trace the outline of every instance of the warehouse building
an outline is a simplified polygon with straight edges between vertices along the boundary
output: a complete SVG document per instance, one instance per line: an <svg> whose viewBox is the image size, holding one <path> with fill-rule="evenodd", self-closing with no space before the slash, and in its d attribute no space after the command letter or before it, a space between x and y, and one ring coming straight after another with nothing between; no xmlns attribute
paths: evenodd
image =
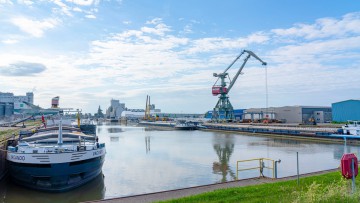
<svg viewBox="0 0 360 203"><path fill-rule="evenodd" d="M340 122L345 122L351 120L356 120L360 121L360 100L356 100L350 99L352 100L348 100L337 102L332 104L333 116L333 121Z"/></svg>
<svg viewBox="0 0 360 203"><path fill-rule="evenodd" d="M251 108L246 110L244 114L244 119L248 119L253 121L256 120L260 120L265 118L274 119L281 121L284 123L299 123L303 124L322 123L327 123L332 121L332 112L331 107L313 106L286 106L282 107L270 107L266 109L264 108Z"/></svg>

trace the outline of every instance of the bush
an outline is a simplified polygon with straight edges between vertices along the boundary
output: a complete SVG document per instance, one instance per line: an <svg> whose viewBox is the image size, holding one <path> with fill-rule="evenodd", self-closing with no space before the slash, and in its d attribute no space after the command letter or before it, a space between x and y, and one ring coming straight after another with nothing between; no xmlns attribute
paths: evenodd
<svg viewBox="0 0 360 203"><path fill-rule="evenodd" d="M294 202L298 203L299 202L360 202L360 193L356 192L352 195L351 186L351 181L346 180L346 179L342 177L340 181L335 181L331 183L326 185L320 184L315 181L310 185L307 189L293 192L295 197L296 197Z"/></svg>

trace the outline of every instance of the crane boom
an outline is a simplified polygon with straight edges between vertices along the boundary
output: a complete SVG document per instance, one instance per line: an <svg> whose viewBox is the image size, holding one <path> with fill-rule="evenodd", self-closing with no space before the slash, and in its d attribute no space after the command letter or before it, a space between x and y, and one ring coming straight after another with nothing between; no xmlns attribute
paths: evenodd
<svg viewBox="0 0 360 203"><path fill-rule="evenodd" d="M229 66L224 70L223 74L225 74L228 70L229 69L230 69L235 62L246 52L244 51L242 52L241 52Z"/></svg>
<svg viewBox="0 0 360 203"><path fill-rule="evenodd" d="M235 83L238 77L241 73L242 70L247 62L247 61L250 57L251 56L252 56L258 60L263 64L261 65L266 65L267 63L263 61L255 54L252 51L244 50L243 51L236 60L238 60L242 54L246 52L247 54L248 52L248 56L245 58L243 63L240 68L237 72L230 84L228 88L227 87L227 92L229 92ZM235 61L231 64L233 64L237 61ZM230 68L226 69L226 72L228 69Z"/></svg>
<svg viewBox="0 0 360 203"><path fill-rule="evenodd" d="M259 60L262 64L263 65L267 65L267 63L260 59L256 54L251 51L248 50L244 50L244 52L246 52L250 55Z"/></svg>

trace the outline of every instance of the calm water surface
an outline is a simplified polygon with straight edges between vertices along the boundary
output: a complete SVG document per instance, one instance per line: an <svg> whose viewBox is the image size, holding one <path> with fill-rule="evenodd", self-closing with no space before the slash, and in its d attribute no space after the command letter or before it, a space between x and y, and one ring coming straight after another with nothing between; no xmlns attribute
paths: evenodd
<svg viewBox="0 0 360 203"><path fill-rule="evenodd" d="M344 151L360 154L360 146L345 146L341 144L329 144L268 138L255 135L251 136L231 133L196 131L160 131L148 130L142 127L135 127L107 124L109 125L98 125L97 132L100 141L106 143L107 153L103 169L103 174L90 183L71 191L57 194L34 191L15 185L9 180L0 181L0 202L75 202L139 194L187 187L235 180L236 176L236 161L255 158L281 159L278 170L278 177L296 175L296 152L299 152L300 174L334 168L339 166L341 157ZM245 178L258 176L260 171L239 172L239 178ZM258 166L258 162L241 164L241 168ZM264 170L264 175L272 177L272 172Z"/></svg>

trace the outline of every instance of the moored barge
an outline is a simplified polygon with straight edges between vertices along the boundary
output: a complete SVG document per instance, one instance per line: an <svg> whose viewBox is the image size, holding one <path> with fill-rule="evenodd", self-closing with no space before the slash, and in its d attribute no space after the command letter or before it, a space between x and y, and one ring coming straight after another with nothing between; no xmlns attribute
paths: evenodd
<svg viewBox="0 0 360 203"><path fill-rule="evenodd" d="M8 147L7 159L9 171L12 180L16 183L33 189L51 192L60 192L69 190L82 185L97 177L101 173L106 151L104 143L99 143L97 137L86 135L79 131L78 128L70 127L63 128L61 118L58 128L50 128L41 130L29 137L21 139L16 143Z"/></svg>

